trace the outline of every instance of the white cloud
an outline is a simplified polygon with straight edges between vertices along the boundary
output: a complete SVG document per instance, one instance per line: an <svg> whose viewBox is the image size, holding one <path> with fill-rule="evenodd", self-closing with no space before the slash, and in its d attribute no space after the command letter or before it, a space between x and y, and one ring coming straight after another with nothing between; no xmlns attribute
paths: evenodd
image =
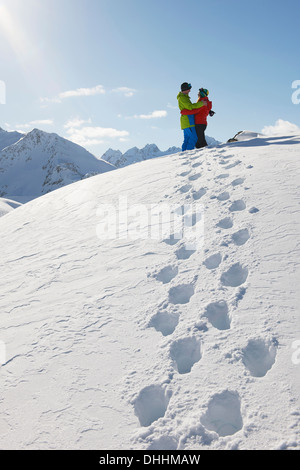
<svg viewBox="0 0 300 470"><path fill-rule="evenodd" d="M75 97L88 96L93 96L106 93L104 87L101 85L97 85L97 86L89 88L79 88L75 90L70 90L63 92L59 93L56 97L50 98L40 98L40 102L43 103L59 103L63 100L67 98Z"/></svg>
<svg viewBox="0 0 300 470"><path fill-rule="evenodd" d="M167 116L167 111L163 110L156 110L158 111L153 111L153 112L147 115L142 114L138 116L138 118L143 119L149 119L162 118Z"/></svg>
<svg viewBox="0 0 300 470"><path fill-rule="evenodd" d="M104 86L100 85L95 86L97 87L89 88L81 88L60 93L58 96L59 99L63 99L71 97L86 96L92 96L100 94L105 94Z"/></svg>
<svg viewBox="0 0 300 470"><path fill-rule="evenodd" d="M144 120L151 119L162 118L167 116L167 111L163 110L156 110L151 113L147 114L143 114L126 117L126 119L140 119Z"/></svg>
<svg viewBox="0 0 300 470"><path fill-rule="evenodd" d="M67 131L68 135L68 139L80 145L84 146L91 145L95 145L103 143L105 139L124 139L129 136L129 132L124 130L118 130L113 128L93 127L84 127L80 128L70 127Z"/></svg>
<svg viewBox="0 0 300 470"><path fill-rule="evenodd" d="M65 123L64 128L68 129L70 128L79 127L86 123L92 124L91 123L91 119L85 120L79 119L81 118L76 117L76 118L71 119Z"/></svg>
<svg viewBox="0 0 300 470"><path fill-rule="evenodd" d="M40 126L49 125L53 125L54 123L52 119L46 119L44 120L35 120L28 122L30 123L22 124L17 124L16 127L18 127L20 129L29 129L33 127L34 126Z"/></svg>
<svg viewBox="0 0 300 470"><path fill-rule="evenodd" d="M136 92L136 90L131 88L125 87L120 87L113 89L112 92L123 94L126 97L132 97Z"/></svg>
<svg viewBox="0 0 300 470"><path fill-rule="evenodd" d="M278 119L275 124L276 125L265 126L262 130L261 132L265 135L278 135L291 134L298 133L300 132L300 128L295 124L291 123L292 122L281 120L283 119Z"/></svg>

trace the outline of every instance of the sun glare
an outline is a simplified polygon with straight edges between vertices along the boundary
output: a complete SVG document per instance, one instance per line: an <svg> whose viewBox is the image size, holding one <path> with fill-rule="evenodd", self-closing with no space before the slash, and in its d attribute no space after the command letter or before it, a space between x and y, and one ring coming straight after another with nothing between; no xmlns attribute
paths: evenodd
<svg viewBox="0 0 300 470"><path fill-rule="evenodd" d="M30 53L31 45L29 39L25 33L20 23L10 10L5 4L1 3L0 6L0 33L3 34L5 38L19 60L22 60L26 54Z"/></svg>

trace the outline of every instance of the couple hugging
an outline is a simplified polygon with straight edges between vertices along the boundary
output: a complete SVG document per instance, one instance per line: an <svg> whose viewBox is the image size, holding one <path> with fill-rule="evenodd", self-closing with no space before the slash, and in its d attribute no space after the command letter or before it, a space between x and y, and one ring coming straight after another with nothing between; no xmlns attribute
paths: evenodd
<svg viewBox="0 0 300 470"><path fill-rule="evenodd" d="M181 128L184 133L184 141L182 147L182 151L205 147L207 144L205 137L205 132L207 125L207 115L213 116L215 114L212 110L212 103L208 98L209 93L207 89L201 88L199 90L197 103L192 103L189 94L192 88L191 84L184 82L181 86L181 92L177 94L178 105L181 112Z"/></svg>

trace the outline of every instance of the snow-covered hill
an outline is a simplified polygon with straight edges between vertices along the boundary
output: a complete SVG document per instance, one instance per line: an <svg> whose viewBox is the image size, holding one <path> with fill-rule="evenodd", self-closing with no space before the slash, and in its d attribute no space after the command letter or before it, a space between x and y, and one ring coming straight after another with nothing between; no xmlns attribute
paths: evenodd
<svg viewBox="0 0 300 470"><path fill-rule="evenodd" d="M1 391L0 412L0 448L8 449L300 449L300 412L299 261L300 243L299 170L300 136L259 138L148 160L66 186L28 203L0 219L1 247L0 312ZM168 223L170 213L175 224Z"/></svg>
<svg viewBox="0 0 300 470"><path fill-rule="evenodd" d="M0 196L21 201L27 201L66 185L82 179L89 175L102 173L116 169L111 164L98 159L82 147L55 134L51 134L34 128L32 131L24 135L18 133L8 132L1 130L0 135L0 186Z"/></svg>
<svg viewBox="0 0 300 470"><path fill-rule="evenodd" d="M163 156L169 155L180 152L181 149L176 147L171 147L165 151L161 151L155 144L147 144L144 148L140 149L136 147L134 147L126 151L124 154L119 150L108 149L102 156L101 158L119 168L127 166L131 164L146 160ZM207 141L209 146L215 146L221 143L213 138L208 136Z"/></svg>

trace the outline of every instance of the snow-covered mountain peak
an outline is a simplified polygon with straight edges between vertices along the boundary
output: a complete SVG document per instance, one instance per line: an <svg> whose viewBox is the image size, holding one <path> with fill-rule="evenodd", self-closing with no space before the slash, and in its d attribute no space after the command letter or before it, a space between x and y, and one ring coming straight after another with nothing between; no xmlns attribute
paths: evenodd
<svg viewBox="0 0 300 470"><path fill-rule="evenodd" d="M144 148L140 149L135 146L128 150L123 154L118 150L110 149L103 154L101 158L111 163L118 168L124 167L138 162L158 157L172 154L180 151L180 149L175 147L170 148L166 151L160 151L156 144L147 144Z"/></svg>
<svg viewBox="0 0 300 470"><path fill-rule="evenodd" d="M115 167L104 160L98 159L84 148L54 133L48 133L36 128L23 135L6 135L2 145L0 136L0 196L18 200L25 198L32 199L53 190L82 179L89 175L97 174L113 170ZM12 143L6 146L8 137Z"/></svg>

